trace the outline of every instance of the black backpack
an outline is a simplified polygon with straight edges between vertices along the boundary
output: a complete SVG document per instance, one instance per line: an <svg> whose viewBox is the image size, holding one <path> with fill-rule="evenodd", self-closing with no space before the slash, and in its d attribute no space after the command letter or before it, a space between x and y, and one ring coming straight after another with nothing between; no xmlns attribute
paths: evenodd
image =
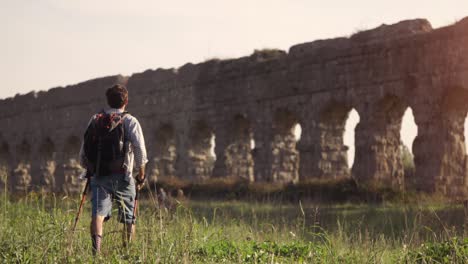
<svg viewBox="0 0 468 264"><path fill-rule="evenodd" d="M84 135L84 153L89 163L87 169L94 173L99 177L104 176L108 176L114 173L123 173L124 169L123 166L126 152L125 135L123 120L127 112L121 113L116 113L108 114L103 111L95 115L95 116L89 125Z"/></svg>

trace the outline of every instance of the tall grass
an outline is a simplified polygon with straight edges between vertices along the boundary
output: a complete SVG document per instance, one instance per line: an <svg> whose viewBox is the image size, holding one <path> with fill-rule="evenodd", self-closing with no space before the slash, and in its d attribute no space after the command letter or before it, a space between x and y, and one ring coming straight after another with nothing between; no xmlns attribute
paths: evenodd
<svg viewBox="0 0 468 264"><path fill-rule="evenodd" d="M362 205L347 205L323 207L317 204L264 204L256 202L182 202L170 210L160 209L152 196L141 201L137 225L137 236L128 249L121 246L122 227L114 218L105 224L102 253L96 261L102 263L308 263L468 263L468 239L463 240L459 230L455 229L438 214L438 208L411 209L394 206L387 208ZM58 197L33 193L17 199L9 197L3 201L0 217L0 263L87 263L95 261L91 253L91 242L89 233L90 203L86 204L76 232L71 234L71 227L79 202L78 197ZM382 221L387 228L377 225L374 216ZM436 229L430 225L432 220L442 228ZM394 215L392 210L400 212Z"/></svg>

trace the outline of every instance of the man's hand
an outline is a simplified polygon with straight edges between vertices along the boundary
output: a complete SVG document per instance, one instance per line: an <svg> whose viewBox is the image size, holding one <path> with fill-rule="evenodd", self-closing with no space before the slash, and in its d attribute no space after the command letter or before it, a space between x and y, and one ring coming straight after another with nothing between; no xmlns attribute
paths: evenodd
<svg viewBox="0 0 468 264"><path fill-rule="evenodd" d="M142 166L139 170L139 172L137 176L136 177L137 186L137 190L139 190L143 187L145 180L146 176L145 175L145 166Z"/></svg>

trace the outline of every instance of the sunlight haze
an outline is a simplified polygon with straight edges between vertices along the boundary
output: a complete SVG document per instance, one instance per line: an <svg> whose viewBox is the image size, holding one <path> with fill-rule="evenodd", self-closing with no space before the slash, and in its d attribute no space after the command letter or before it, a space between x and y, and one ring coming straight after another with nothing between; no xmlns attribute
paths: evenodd
<svg viewBox="0 0 468 264"><path fill-rule="evenodd" d="M53 87L73 84L97 77L118 74L129 75L149 69L178 67L188 62L196 63L212 58L233 58L251 54L254 49L275 48L286 50L293 45L314 40L349 35L357 31L376 27L383 23L394 23L404 19L427 18L435 28L450 24L468 15L468 1L462 0L434 1L374 1L366 0L348 1L264 0L250 1L246 0L228 1L207 0L191 1L171 1L141 0L137 1L109 0L92 1L30 0L4 1L0 5L0 28L4 41L0 42L1 67L3 86L0 90L0 98L10 97L18 93L26 93L33 90L46 90Z"/></svg>
<svg viewBox="0 0 468 264"><path fill-rule="evenodd" d="M234 58L251 54L254 49L273 48L288 50L290 46L319 39L348 36L358 31L374 28L384 23L389 24L408 19L427 18L435 28L451 24L468 15L468 0L421 0L405 1L401 0L383 1L358 0L354 1L256 0L221 1L217 0L177 1L142 0L138 1L108 0L89 0L73 1L51 0L22 0L10 1L2 0L0 6L0 30L3 40L0 44L1 68L3 85L0 91L0 98L11 97L18 93L22 94L35 90L47 90L53 87L69 85L99 77L118 74L129 75L149 69L178 67L188 62L196 63L213 58ZM403 141L408 145L411 135L403 134Z"/></svg>

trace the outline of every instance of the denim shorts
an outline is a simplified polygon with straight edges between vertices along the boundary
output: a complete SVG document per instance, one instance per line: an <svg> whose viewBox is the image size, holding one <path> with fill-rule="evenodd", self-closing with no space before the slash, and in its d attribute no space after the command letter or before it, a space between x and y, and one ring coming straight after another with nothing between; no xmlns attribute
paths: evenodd
<svg viewBox="0 0 468 264"><path fill-rule="evenodd" d="M98 178L92 177L91 181L92 199L92 213L93 217L97 215L103 216L107 219L111 218L112 210L112 204L114 200L117 203L118 209L118 218L119 222L129 224L134 224L135 220L133 214L136 192L135 182L133 178L127 179L124 174L116 174L109 176L105 176Z"/></svg>

